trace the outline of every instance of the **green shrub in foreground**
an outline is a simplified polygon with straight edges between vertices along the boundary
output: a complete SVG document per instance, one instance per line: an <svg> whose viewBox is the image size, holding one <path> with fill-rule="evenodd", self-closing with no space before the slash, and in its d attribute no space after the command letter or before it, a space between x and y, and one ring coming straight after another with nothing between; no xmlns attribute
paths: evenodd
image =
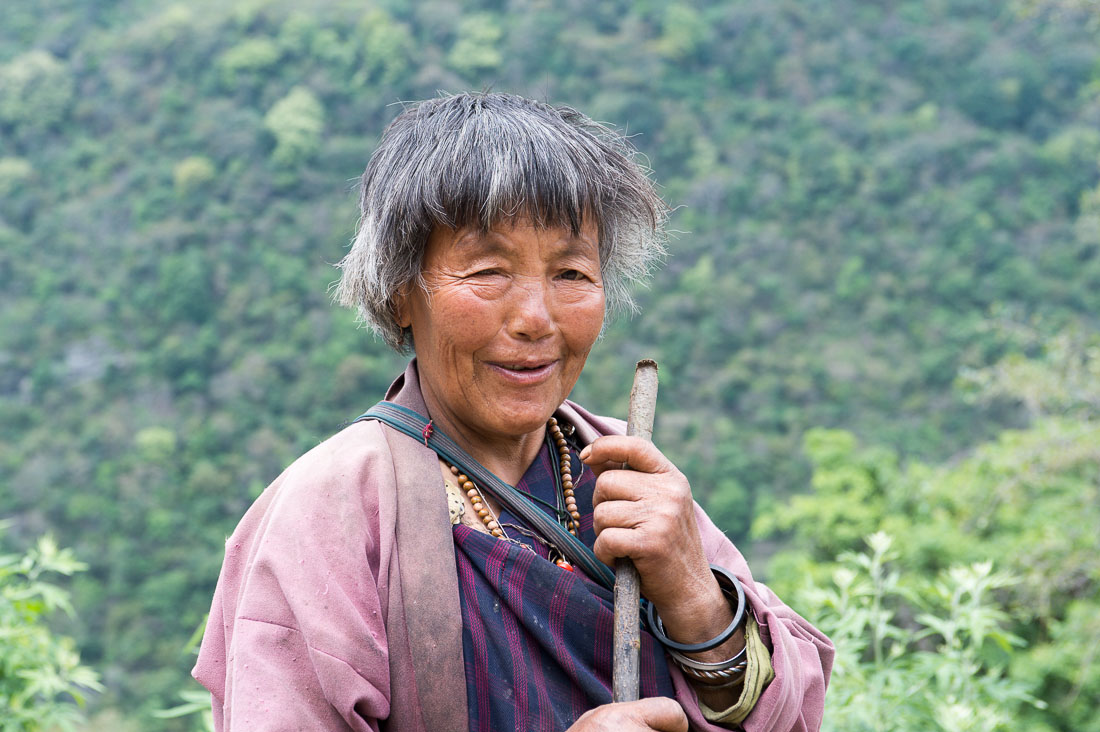
<svg viewBox="0 0 1100 732"><path fill-rule="evenodd" d="M86 568L69 549L60 549L50 536L39 538L37 546L23 555L0 555L0 732L30 732L38 730L72 730L81 719L85 691L102 691L96 672L81 663L73 639L51 633L47 620L59 609L72 615L69 592L43 578L51 574L69 575Z"/></svg>
<svg viewBox="0 0 1100 732"><path fill-rule="evenodd" d="M798 604L836 644L837 654L826 702L824 732L909 732L916 730L954 732L999 732L1020 729L1013 713L1023 702L1043 709L1043 703L1033 698L1026 685L1004 673L1013 648L1021 641L1004 630L1009 619L992 598L993 592L1014 582L1009 575L993 571L990 562L950 568L932 582L901 574L888 563L895 557L889 536L880 532L867 537L868 552L843 554L829 586L804 590Z"/></svg>

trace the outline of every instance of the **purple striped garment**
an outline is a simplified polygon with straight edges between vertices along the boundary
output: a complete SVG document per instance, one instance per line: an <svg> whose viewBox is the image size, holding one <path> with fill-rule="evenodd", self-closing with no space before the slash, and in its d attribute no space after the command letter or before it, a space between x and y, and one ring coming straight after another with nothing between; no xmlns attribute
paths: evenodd
<svg viewBox="0 0 1100 732"><path fill-rule="evenodd" d="M530 529L506 511L499 517L509 537L525 545L501 540L459 524L454 530L463 622L463 647L471 732L538 731L565 731L584 711L611 701L613 606L611 593L578 571L568 572L548 561L548 547L522 532ZM641 655L641 696L676 696L661 646L643 629ZM556 454L545 444L517 487L521 491L561 507L555 480ZM595 538L592 528L592 494L595 484L593 473L585 468L573 483L581 518L579 536L590 548ZM582 464L573 453L574 475Z"/></svg>

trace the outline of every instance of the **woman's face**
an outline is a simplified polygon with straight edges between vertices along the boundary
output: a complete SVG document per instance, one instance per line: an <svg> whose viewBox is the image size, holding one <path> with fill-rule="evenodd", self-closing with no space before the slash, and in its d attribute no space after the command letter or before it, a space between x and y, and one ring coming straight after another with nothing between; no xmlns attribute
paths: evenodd
<svg viewBox="0 0 1100 732"><path fill-rule="evenodd" d="M574 386L603 323L604 301L596 228L591 222L575 237L566 229L539 229L524 219L502 223L490 231L436 229L429 238L422 263L423 289L414 285L395 302L399 326L412 328L422 388L433 419L457 436L488 443L537 433Z"/></svg>

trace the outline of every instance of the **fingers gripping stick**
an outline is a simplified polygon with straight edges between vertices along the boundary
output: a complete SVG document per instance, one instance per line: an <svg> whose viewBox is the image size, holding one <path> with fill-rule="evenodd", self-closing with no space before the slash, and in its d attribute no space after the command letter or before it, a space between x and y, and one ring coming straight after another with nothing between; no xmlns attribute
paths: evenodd
<svg viewBox="0 0 1100 732"><path fill-rule="evenodd" d="M618 558L615 563L613 658L613 702L634 701L639 698L639 661L640 639L639 602L639 575L630 558ZM658 386L657 363L649 359L643 359L637 363L630 401L627 429L627 436L636 436L651 442Z"/></svg>

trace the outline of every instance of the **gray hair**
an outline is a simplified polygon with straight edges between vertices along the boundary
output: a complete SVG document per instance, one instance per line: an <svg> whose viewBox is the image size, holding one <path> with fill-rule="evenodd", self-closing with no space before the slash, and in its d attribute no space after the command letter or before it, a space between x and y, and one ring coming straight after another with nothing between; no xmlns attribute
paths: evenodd
<svg viewBox="0 0 1100 732"><path fill-rule="evenodd" d="M499 222L527 216L539 227L568 229L576 236L587 218L595 219L607 310L633 310L630 285L645 279L664 252L667 210L631 144L620 134L569 107L558 107L513 95L494 93L464 93L421 102L407 108L387 127L360 180L360 222L350 250L338 266L343 271L334 296L340 304L356 308L360 318L396 350L408 349L412 335L397 325L393 311L393 296L414 282L419 284L422 258L428 237L436 227L490 229Z"/></svg>

